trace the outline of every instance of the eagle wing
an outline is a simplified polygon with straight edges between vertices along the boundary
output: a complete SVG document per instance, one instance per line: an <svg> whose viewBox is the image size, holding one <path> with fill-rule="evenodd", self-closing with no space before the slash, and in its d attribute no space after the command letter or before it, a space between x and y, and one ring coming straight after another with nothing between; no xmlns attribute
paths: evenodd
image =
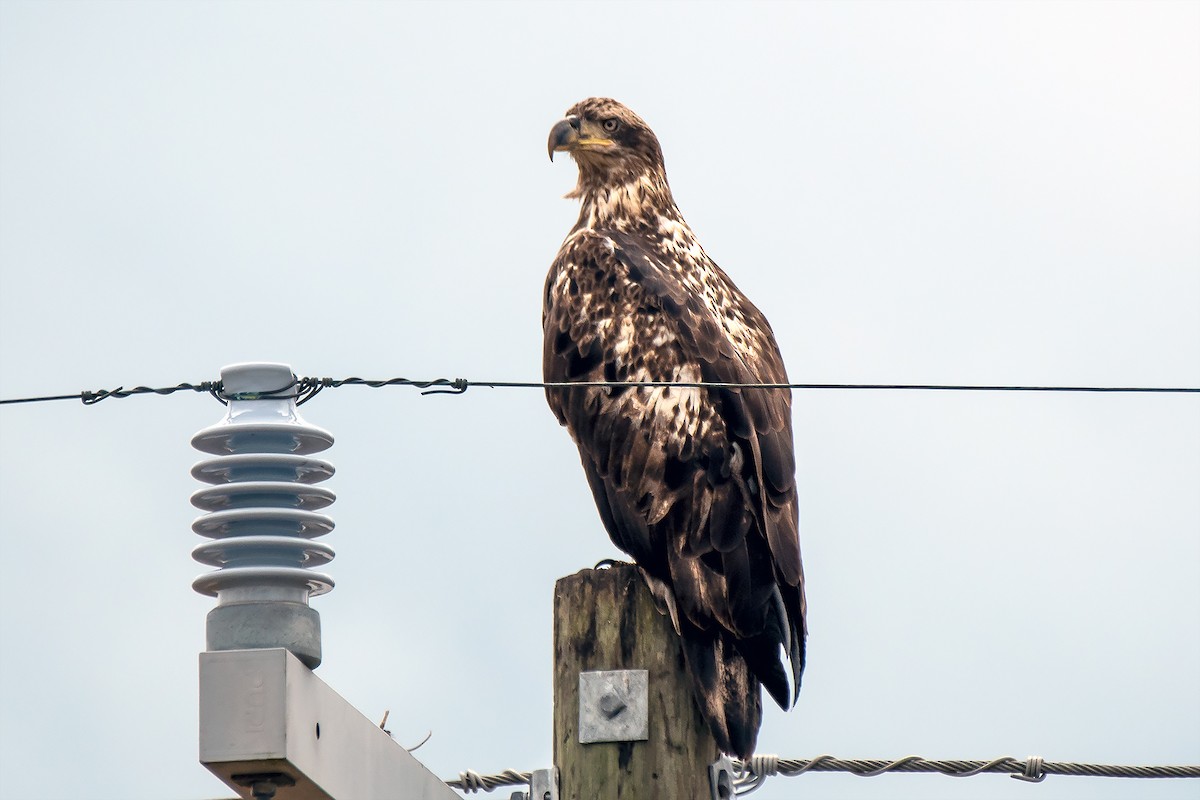
<svg viewBox="0 0 1200 800"><path fill-rule="evenodd" d="M760 717L756 680L785 708L791 704L803 664L804 606L798 538L789 391L737 388L607 388L547 389L549 406L574 437L601 517L613 541L636 560L679 628L702 708L716 731L728 731L724 750L741 753L752 751ZM786 382L786 375L768 323L710 261L706 266L735 293L745 323L740 339L732 335L703 292L685 282L679 271L635 236L616 231L581 231L568 238L548 276L544 309L544 376L547 381L666 381L740 384ZM777 656L782 645L792 665L790 682Z"/></svg>

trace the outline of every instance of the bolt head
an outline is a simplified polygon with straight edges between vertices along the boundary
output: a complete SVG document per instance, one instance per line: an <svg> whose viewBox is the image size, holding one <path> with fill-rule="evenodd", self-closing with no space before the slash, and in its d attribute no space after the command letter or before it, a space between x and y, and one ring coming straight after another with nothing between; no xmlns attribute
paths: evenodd
<svg viewBox="0 0 1200 800"><path fill-rule="evenodd" d="M602 713L609 719L613 719L621 713L628 707L626 703L615 690L610 689L603 694L599 700L599 707Z"/></svg>

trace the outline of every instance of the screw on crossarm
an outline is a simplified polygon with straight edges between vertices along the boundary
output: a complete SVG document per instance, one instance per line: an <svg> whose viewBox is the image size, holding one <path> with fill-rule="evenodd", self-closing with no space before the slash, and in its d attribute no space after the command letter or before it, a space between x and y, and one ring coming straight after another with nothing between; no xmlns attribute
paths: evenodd
<svg viewBox="0 0 1200 800"><path fill-rule="evenodd" d="M250 788L253 800L273 800L279 788L294 786L296 782L289 774L280 772L271 772L232 776L238 785Z"/></svg>

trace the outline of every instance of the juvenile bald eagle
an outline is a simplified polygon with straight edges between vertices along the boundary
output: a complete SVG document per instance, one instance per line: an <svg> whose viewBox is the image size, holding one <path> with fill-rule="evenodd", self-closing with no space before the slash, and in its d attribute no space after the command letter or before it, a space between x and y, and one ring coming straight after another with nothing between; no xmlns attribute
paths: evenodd
<svg viewBox="0 0 1200 800"><path fill-rule="evenodd" d="M744 758L753 753L761 718L761 685L785 710L795 704L805 653L805 606L799 545L790 392L784 389L602 387L546 390L548 404L575 441L602 520L614 543L634 558L654 595L679 632L698 704L721 750ZM578 186L567 196L581 199L581 212L548 273L544 297L544 377L546 381L661 381L723 383L788 383L770 324L704 251L672 199L658 139L642 119L614 99L591 98L574 105L549 133L548 152L567 151L578 165Z"/></svg>

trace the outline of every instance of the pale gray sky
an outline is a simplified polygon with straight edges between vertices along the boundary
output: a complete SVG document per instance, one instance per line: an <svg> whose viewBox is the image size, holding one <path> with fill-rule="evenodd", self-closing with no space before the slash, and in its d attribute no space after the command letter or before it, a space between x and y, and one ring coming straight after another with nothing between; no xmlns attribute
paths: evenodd
<svg viewBox="0 0 1200 800"><path fill-rule="evenodd" d="M215 379L224 363L285 360L301 375L536 380L540 367L540 295L545 272L575 216L573 165L545 159L546 132L572 102L596 93L622 99L658 131L677 201L708 251L771 318L795 381L1200 385L1200 4L1178 3L429 4L0 2L0 397ZM1003 755L1112 763L1200 763L1200 402L1195 397L806 392L795 401L804 558L809 582L810 660L798 708L768 712L759 749L788 756L987 758ZM549 766L552 582L615 552L598 521L572 446L535 391L474 389L457 399L352 387L323 392L303 414L335 434L334 593L315 601L325 627L324 679L409 745L434 732L418 755L438 774ZM138 800L229 796L196 762L196 661L211 600L193 594L191 434L221 418L222 408L204 395L5 407L0 413L0 535L8 571L0 589L0 796ZM755 798L1191 798L1198 782L920 777L813 776L772 779Z"/></svg>

